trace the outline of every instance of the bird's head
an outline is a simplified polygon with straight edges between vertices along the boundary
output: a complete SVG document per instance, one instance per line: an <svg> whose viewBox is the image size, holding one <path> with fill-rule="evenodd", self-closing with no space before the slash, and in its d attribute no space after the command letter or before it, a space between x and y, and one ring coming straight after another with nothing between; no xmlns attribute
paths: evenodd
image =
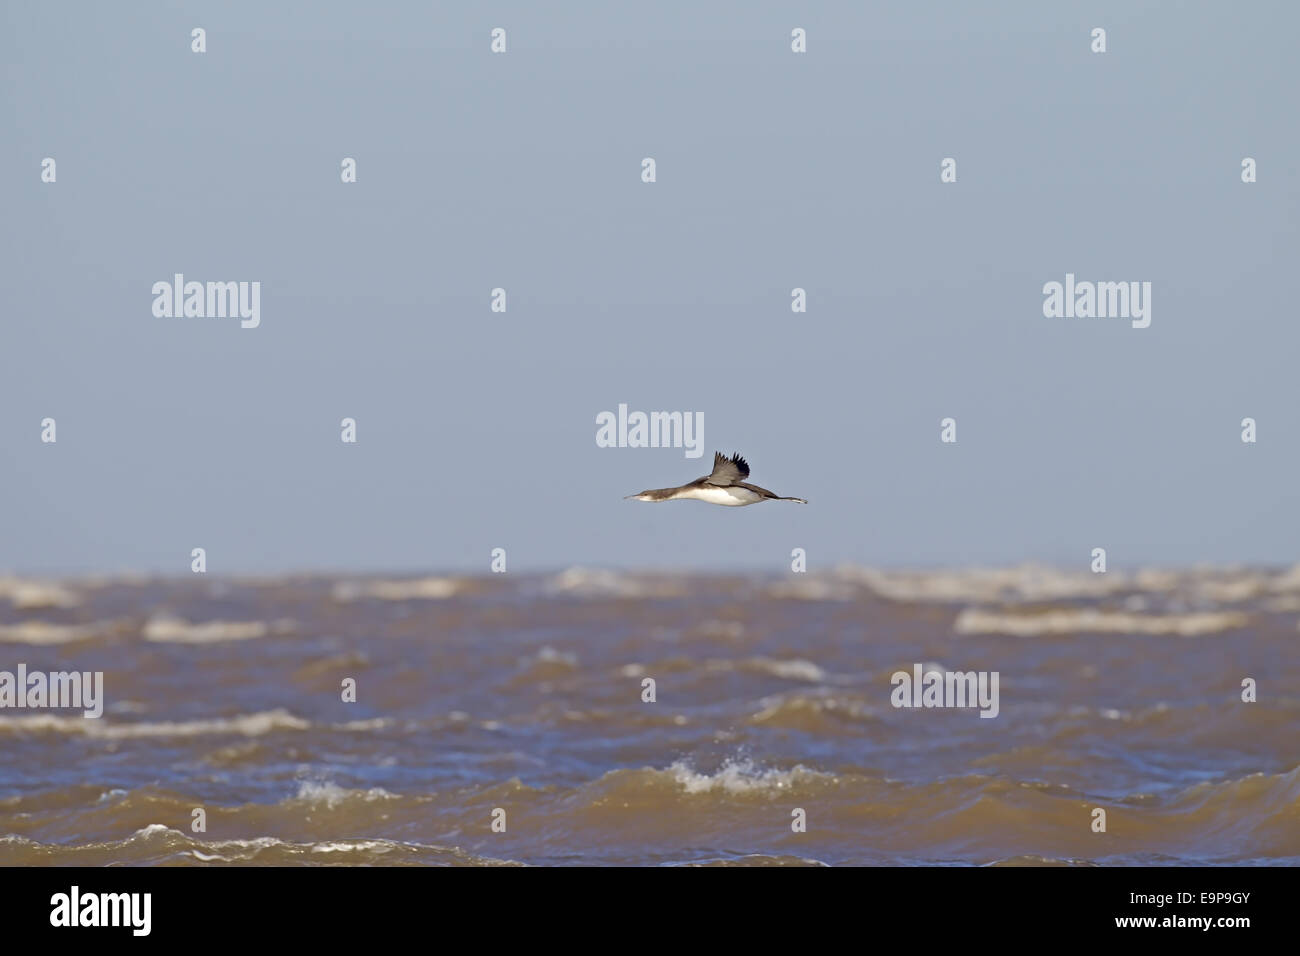
<svg viewBox="0 0 1300 956"><path fill-rule="evenodd" d="M664 489L652 489L646 490L637 494L626 496L625 500L630 499L651 502L658 502L668 500L678 493L679 489L673 488L666 488Z"/></svg>

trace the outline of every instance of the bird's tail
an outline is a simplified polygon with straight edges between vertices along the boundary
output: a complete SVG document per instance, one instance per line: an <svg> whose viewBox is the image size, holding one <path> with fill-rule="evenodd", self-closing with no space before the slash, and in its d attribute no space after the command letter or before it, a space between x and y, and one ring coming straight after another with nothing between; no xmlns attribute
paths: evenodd
<svg viewBox="0 0 1300 956"><path fill-rule="evenodd" d="M777 500L786 500L806 504L808 503L807 500L800 498L796 497L780 496L773 496Z"/></svg>

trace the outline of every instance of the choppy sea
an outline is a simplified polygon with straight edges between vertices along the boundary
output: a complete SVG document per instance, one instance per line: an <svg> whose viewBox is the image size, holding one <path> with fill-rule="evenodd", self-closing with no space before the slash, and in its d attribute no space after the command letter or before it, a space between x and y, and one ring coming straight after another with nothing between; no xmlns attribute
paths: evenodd
<svg viewBox="0 0 1300 956"><path fill-rule="evenodd" d="M903 572L851 567L782 577L672 575L583 569L531 576L33 579L0 577L0 864L615 864L656 865L1300 863L1300 569L1234 568L1073 574L1042 567ZM998 673L997 716L983 719L977 707L894 707L896 673ZM27 673L102 673L102 717L69 708L17 707L1 685L21 665Z"/></svg>

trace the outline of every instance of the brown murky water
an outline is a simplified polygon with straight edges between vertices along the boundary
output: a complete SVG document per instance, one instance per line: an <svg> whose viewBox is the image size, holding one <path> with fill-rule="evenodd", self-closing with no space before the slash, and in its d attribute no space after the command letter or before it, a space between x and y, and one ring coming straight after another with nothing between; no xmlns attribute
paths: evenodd
<svg viewBox="0 0 1300 956"><path fill-rule="evenodd" d="M79 709L22 708L0 697L0 864L430 864L1169 863L1300 863L1300 569L1068 574L1036 568L908 573L850 569L782 578L670 576L573 569L556 575L408 579L334 578L38 581L0 578L0 673L103 672L103 717L88 720ZM979 708L894 708L893 673L936 670L998 672L997 717L981 718ZM1242 702L1243 679L1257 681L1257 702ZM1093 832L1094 808L1106 810L1106 832ZM356 680L356 702L342 700L344 679ZM191 829L196 807L206 812L206 831ZM642 701L644 679L654 680L655 702ZM496 809L504 811L505 833L491 829ZM801 808L807 832L791 831Z"/></svg>

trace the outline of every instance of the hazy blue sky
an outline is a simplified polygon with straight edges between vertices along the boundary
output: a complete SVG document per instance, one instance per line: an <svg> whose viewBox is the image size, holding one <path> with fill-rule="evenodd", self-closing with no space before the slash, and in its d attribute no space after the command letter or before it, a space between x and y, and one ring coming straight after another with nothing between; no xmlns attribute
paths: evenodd
<svg viewBox="0 0 1300 956"><path fill-rule="evenodd" d="M506 547L511 571L578 565L787 569L792 547L807 548L811 569L841 562L915 566L1046 561L1085 567L1091 547L1107 547L1111 565L1297 560L1300 444L1297 187L1300 6L1292 3L745 3L3 4L0 166L0 571L188 570L190 548L206 547L210 574L302 569L487 571L491 548ZM623 501L624 494L688 481L709 470L677 449L598 449L595 417L616 407L704 412L706 447L745 453L757 484L811 501L738 508ZM151 286L178 271L197 281L261 281L261 328L241 329L236 319L155 318ZM1065 277L1152 282L1152 322L1044 318L1042 286ZM958 420L958 443L939 443L942 417ZM358 419L358 444L340 442L342 417ZM340 183L342 157L357 158L358 183ZM959 181L940 184L939 162L954 156ZM808 53L790 52L791 28L808 30ZM807 289L808 313L791 314L790 290ZM508 53L488 51L495 26L508 30ZM490 289L507 289L507 313L489 311ZM1245 416L1258 420L1258 444L1239 441ZM40 421L57 419L57 444L40 443ZM1258 160L1258 183L1240 182L1244 156ZM207 29L207 53L189 51L194 26ZM657 183L640 182L644 156L657 159ZM1107 29L1108 53L1089 51L1096 26ZM45 156L57 160L57 183L39 181Z"/></svg>

